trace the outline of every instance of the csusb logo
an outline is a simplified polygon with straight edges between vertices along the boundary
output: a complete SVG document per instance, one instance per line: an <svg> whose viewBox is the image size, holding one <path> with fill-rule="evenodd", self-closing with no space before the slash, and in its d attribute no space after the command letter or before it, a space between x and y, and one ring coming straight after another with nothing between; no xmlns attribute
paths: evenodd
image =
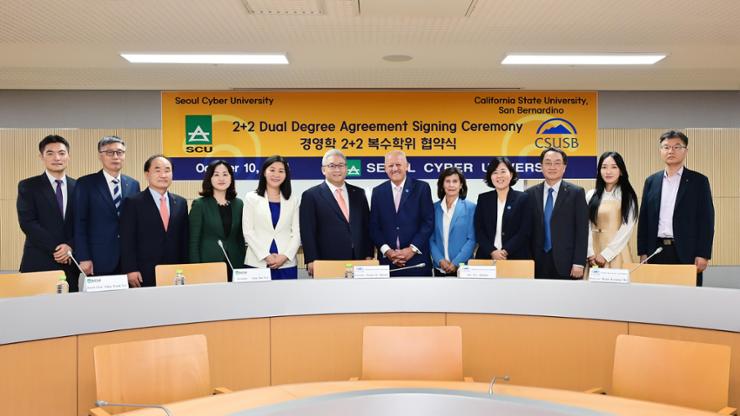
<svg viewBox="0 0 740 416"><path fill-rule="evenodd" d="M551 147L567 149L574 149L579 147L577 131L574 125L566 119L560 118L552 118L542 123L538 128L536 134L536 138L534 143L537 148L546 148Z"/></svg>
<svg viewBox="0 0 740 416"><path fill-rule="evenodd" d="M212 115L186 115L185 118L186 131L185 140L185 149L186 153L209 153L213 151L212 119Z"/></svg>

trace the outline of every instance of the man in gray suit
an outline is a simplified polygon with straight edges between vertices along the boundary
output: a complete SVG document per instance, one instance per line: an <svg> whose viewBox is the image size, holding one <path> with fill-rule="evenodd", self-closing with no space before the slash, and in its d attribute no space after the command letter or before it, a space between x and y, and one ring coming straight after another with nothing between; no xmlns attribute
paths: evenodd
<svg viewBox="0 0 740 416"><path fill-rule="evenodd" d="M588 231L588 210L585 198L584 189L576 185L562 180L567 164L567 155L560 148L548 148L543 151L540 156L545 182L526 190L531 202L532 226L531 250L535 263L535 278L564 279L583 279L587 255Z"/></svg>

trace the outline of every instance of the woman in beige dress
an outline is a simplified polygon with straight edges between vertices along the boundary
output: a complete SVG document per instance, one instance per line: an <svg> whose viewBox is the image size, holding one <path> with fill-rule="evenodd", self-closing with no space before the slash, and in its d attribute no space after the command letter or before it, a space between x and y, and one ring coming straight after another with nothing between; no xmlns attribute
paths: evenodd
<svg viewBox="0 0 740 416"><path fill-rule="evenodd" d="M632 262L631 251L629 247L629 241L634 227L638 212L637 196L630 182L625 164L621 155L616 152L606 152L600 156L598 163L598 172L596 180L596 188L586 194L589 210L589 225L590 229L588 247L588 259L591 266L615 268L622 268L624 263Z"/></svg>

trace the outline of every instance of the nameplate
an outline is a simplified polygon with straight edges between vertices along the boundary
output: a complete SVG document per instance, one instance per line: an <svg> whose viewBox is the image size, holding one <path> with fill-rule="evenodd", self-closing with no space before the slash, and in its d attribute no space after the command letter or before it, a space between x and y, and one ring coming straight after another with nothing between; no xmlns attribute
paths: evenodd
<svg viewBox="0 0 740 416"><path fill-rule="evenodd" d="M241 269L233 269L232 280L233 283L242 283L260 281L271 281L271 272L269 268L243 268Z"/></svg>
<svg viewBox="0 0 740 416"><path fill-rule="evenodd" d="M591 268L589 274L589 281L597 282L602 283L630 283L630 271L627 269L599 268Z"/></svg>
<svg viewBox="0 0 740 416"><path fill-rule="evenodd" d="M458 277L461 278L489 279L496 279L496 266L477 266L461 265L458 270Z"/></svg>
<svg viewBox="0 0 740 416"><path fill-rule="evenodd" d="M128 289L129 288L127 275L122 274L120 275L88 276L84 280L83 288L80 291L87 292L96 292L120 290Z"/></svg>
<svg viewBox="0 0 740 416"><path fill-rule="evenodd" d="M390 278L390 273L388 265L376 265L372 266L353 266L353 277L356 279L369 279L386 278Z"/></svg>

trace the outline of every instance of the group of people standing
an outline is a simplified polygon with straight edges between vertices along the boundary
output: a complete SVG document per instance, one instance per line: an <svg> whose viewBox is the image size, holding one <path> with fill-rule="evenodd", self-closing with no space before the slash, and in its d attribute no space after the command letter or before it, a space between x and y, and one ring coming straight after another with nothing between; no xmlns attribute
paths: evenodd
<svg viewBox="0 0 740 416"><path fill-rule="evenodd" d="M460 264L472 259L534 259L537 278L581 279L587 266L618 267L631 260L628 243L638 217L638 253L643 260L660 246L664 249L650 261L656 263L693 263L698 269L698 285L711 254L714 226L714 211L707 177L683 167L689 140L682 132L668 131L659 138L659 150L667 167L646 180L640 209L621 154L609 151L599 157L596 188L586 194L583 188L563 180L568 156L558 148L547 148L540 154L544 182L522 192L512 189L519 177L511 162L506 157L494 157L487 168L485 182L494 189L479 196L477 205L466 199L468 189L464 174L454 166L443 171L437 180L437 203L433 202L429 184L407 176L409 164L403 151L392 151L385 156L385 171L389 179L373 188L369 206L364 189L347 183L346 156L334 148L323 156L321 170L327 180L305 191L300 198L292 194L290 166L282 156L270 156L261 167L257 189L238 199L232 166L224 160L213 160L206 169L199 198L193 201L189 214L185 199L168 191L172 183L172 162L164 155L155 155L146 160L144 169L148 187L142 192L138 181L121 173L127 149L121 137L106 136L97 143L102 170L75 180L65 174L69 156L69 143L59 135L49 135L38 144L46 172L18 183L18 219L26 238L20 272L64 269L72 291L77 290L77 268L72 263L72 252L86 275L127 274L130 287L155 286L155 265L225 261L221 245L236 267L269 267L273 279L297 279L296 255L302 245L308 274L312 275L315 260L377 259L391 266L392 276L454 275Z"/></svg>

